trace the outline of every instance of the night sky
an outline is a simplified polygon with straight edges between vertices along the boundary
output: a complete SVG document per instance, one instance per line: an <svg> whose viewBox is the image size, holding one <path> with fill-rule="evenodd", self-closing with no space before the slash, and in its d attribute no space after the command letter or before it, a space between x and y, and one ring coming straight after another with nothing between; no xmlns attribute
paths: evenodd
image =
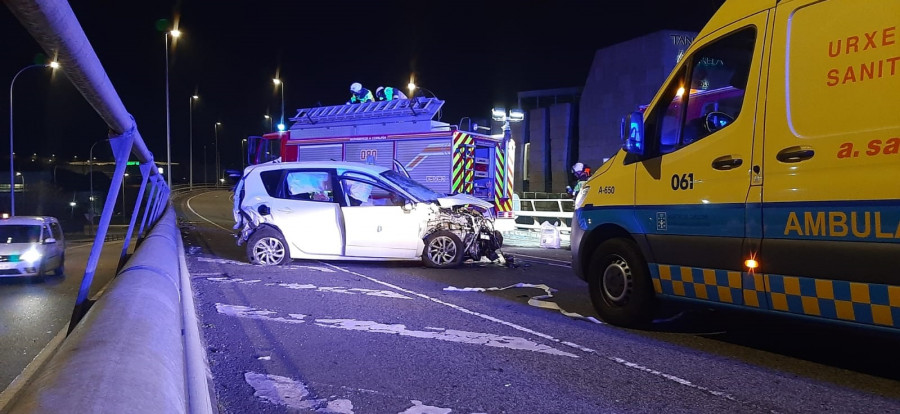
<svg viewBox="0 0 900 414"><path fill-rule="evenodd" d="M190 96L196 92L200 97L192 110L195 163L205 144L211 153L215 122L222 122L218 137L224 166L238 165L241 139L263 133L270 127L263 115L281 116L281 95L271 78L283 79L286 117L294 116L298 107L343 104L349 97L349 84L358 81L371 90L383 85L405 89L412 73L416 83L446 101L441 120L456 125L462 117L487 117L492 106L514 107L518 91L583 86L596 49L661 29L699 31L723 0L615 1L586 0L458 1L206 1L149 1L87 0L70 3L113 84L157 161L165 160L165 34L155 29L158 19L168 19L184 33L169 51L169 72L172 151L174 162L188 161ZM25 70L15 82L14 99L15 152L21 154L57 155L61 159L86 158L91 144L106 137L106 125L63 76L50 77L50 68ZM0 79L8 86L14 75L44 52L5 6L0 8L0 35L3 39ZM0 117L3 131L9 131L8 116ZM97 144L94 155L101 156L109 151ZM8 114L8 100L2 106Z"/></svg>

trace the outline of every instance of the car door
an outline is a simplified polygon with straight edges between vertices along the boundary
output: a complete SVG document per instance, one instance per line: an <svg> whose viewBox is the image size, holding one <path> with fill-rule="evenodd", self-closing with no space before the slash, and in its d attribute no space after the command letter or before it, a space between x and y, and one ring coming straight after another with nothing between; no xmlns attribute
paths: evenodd
<svg viewBox="0 0 900 414"><path fill-rule="evenodd" d="M285 172L274 197L270 201L270 212L273 224L281 230L286 242L292 247L292 256L298 257L294 249L305 255L343 255L342 224L340 220L340 205L334 200L333 185L334 170L308 170L296 169Z"/></svg>
<svg viewBox="0 0 900 414"><path fill-rule="evenodd" d="M635 212L637 221L643 228L650 250L650 267L657 293L736 304L742 303L742 248L746 234L746 206L754 175L752 166L753 136L759 71L768 12L761 12L721 30L723 34L700 40L705 43L684 59L645 119L649 155L638 161L635 175Z"/></svg>
<svg viewBox="0 0 900 414"><path fill-rule="evenodd" d="M346 256L393 258L413 258L417 256L417 250L421 240L421 227L425 224L412 203L408 204L406 198L385 184L360 175L346 175L340 181L343 194L341 210L345 227L346 246L345 250Z"/></svg>
<svg viewBox="0 0 900 414"><path fill-rule="evenodd" d="M42 236L41 241L44 258L45 268L49 269L57 267L61 259L62 252L59 247L60 242L56 240L56 236L52 230L49 223L42 224ZM51 238L53 242L48 242Z"/></svg>

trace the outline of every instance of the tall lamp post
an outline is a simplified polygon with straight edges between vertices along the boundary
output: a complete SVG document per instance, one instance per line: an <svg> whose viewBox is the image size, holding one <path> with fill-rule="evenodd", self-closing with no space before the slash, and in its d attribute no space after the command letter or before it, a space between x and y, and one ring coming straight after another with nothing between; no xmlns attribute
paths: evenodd
<svg viewBox="0 0 900 414"><path fill-rule="evenodd" d="M284 118L285 114L284 105L284 85L283 81L278 78L274 78L273 81L274 84L280 86L281 98L281 117L280 122L278 125L278 130L282 132L285 128Z"/></svg>
<svg viewBox="0 0 900 414"><path fill-rule="evenodd" d="M19 70L14 76L10 84L10 123L9 143L10 181L10 215L15 216L15 197L14 179L15 175L14 168L14 139L13 116L13 91L15 82L17 78L21 73L30 68L41 67L50 67L54 69L58 68L59 66L58 62L54 61L47 64L35 64L27 66Z"/></svg>
<svg viewBox="0 0 900 414"><path fill-rule="evenodd" d="M272 132L273 130L273 124L272 126L273 121L271 116L267 114L263 117L269 121L269 125L270 127L268 131L266 132Z"/></svg>
<svg viewBox="0 0 900 414"><path fill-rule="evenodd" d="M218 128L221 124L220 122L216 122L214 126L215 146L215 163L216 175L215 173L216 186L220 185L219 184L219 158L218 135Z"/></svg>
<svg viewBox="0 0 900 414"><path fill-rule="evenodd" d="M169 35L173 38L177 38L182 34L178 29L174 29L164 33L165 43L165 84L166 106L166 138L167 160L167 171L166 175L168 187L172 188L171 163L172 163L171 154L170 121L169 88L169 62L168 58L169 54Z"/></svg>
<svg viewBox="0 0 900 414"><path fill-rule="evenodd" d="M94 227L94 203L93 178L93 150L95 145L99 143L108 141L108 139L104 139L95 142L90 148L89 153L89 173L90 191L89 195L90 209L89 214L91 221L91 229L93 235Z"/></svg>
<svg viewBox="0 0 900 414"><path fill-rule="evenodd" d="M193 131L192 124L192 116L194 101L200 98L196 95L191 95L189 105L190 106L189 115L189 154L189 188L192 189L193 185L193 152L192 135Z"/></svg>

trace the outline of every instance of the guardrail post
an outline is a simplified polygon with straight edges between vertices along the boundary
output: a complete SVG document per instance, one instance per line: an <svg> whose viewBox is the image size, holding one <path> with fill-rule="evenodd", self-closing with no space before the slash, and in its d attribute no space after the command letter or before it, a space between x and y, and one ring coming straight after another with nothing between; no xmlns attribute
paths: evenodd
<svg viewBox="0 0 900 414"><path fill-rule="evenodd" d="M158 181L158 176L152 176L151 179L151 190L146 203L144 207L144 211L140 228L138 232L140 238L142 239L146 236L144 231L145 227L148 222L149 213L151 209L155 204L155 200L158 196L160 192Z"/></svg>
<svg viewBox="0 0 900 414"><path fill-rule="evenodd" d="M99 262L99 258L112 216L122 185L127 163L134 139L135 129L133 124L131 129L119 136L110 138L109 141L116 161L116 165L101 215L100 221L91 250L76 300L75 305L67 333L72 331L90 307L87 299L96 269Z"/></svg>
<svg viewBox="0 0 900 414"><path fill-rule="evenodd" d="M151 163L143 163L138 166L142 176L141 184L131 215L128 228L127 229L119 261L117 267L117 274L122 268L125 262L133 233L134 227L138 213L140 209L140 204L143 199L145 188L150 174L150 170L154 165Z"/></svg>

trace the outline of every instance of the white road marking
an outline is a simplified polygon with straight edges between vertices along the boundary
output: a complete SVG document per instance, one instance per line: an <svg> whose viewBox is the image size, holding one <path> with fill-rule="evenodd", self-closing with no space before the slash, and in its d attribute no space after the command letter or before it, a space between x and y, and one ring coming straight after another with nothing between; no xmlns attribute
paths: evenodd
<svg viewBox="0 0 900 414"><path fill-rule="evenodd" d="M557 303L544 300L552 298L555 290L544 284L537 285L524 283L518 283L516 284L501 288L496 287L482 288L474 288L470 287L464 288L458 288L451 286L443 289L444 291L471 292L500 291L515 288L534 288L544 290L545 295L530 297L527 303L531 306L547 309L557 310L564 315L573 318L587 321L598 324L604 323L593 317L586 317L577 313L565 311Z"/></svg>
<svg viewBox="0 0 900 414"><path fill-rule="evenodd" d="M189 198L186 202L186 205L191 212L201 219L227 232L232 234L234 233L232 229L228 229L221 226L208 219L194 210L191 205L191 200L202 195L209 193L208 191L203 193L199 194Z"/></svg>
<svg viewBox="0 0 900 414"><path fill-rule="evenodd" d="M350 400L342 399L331 400L310 398L310 392L304 383L290 378L276 375L247 372L243 375L247 383L255 389L254 396L273 404L284 406L293 409L313 410L319 413L348 414L353 414L353 405Z"/></svg>
<svg viewBox="0 0 900 414"><path fill-rule="evenodd" d="M298 314L289 314L289 318L277 317L269 316L277 313L273 311L261 310L245 306L216 303L217 312L229 316L242 317L251 319L266 320L278 322L293 323L297 324L302 323L306 315Z"/></svg>
<svg viewBox="0 0 900 414"><path fill-rule="evenodd" d="M411 400L413 406L398 414L448 414L452 412L452 409L447 408L443 408L425 405L421 401L415 400Z"/></svg>
<svg viewBox="0 0 900 414"><path fill-rule="evenodd" d="M257 267L257 266L246 262L227 259L202 257L198 257L195 259L199 262L234 265L247 266L252 266ZM320 266L293 265L280 266L281 269L307 269L327 273L334 273L335 271L329 268Z"/></svg>
<svg viewBox="0 0 900 414"><path fill-rule="evenodd" d="M407 289L380 280L354 271L323 262L323 264L340 271L360 277L410 295L419 297L448 307L455 310L507 326L511 328L577 349L617 363L627 367L656 375L669 381L733 401L741 402L729 394L693 384L692 382L670 374L666 374L617 357L601 355L598 351L575 343L558 339L550 335L539 332L514 323L481 313Z"/></svg>
<svg viewBox="0 0 900 414"><path fill-rule="evenodd" d="M207 280L226 283L232 283L249 284L258 283L262 281L258 279L250 280L245 280L241 278L219 277L208 277Z"/></svg>
<svg viewBox="0 0 900 414"><path fill-rule="evenodd" d="M357 331L392 334L427 339L433 339L451 342L464 343L510 349L537 352L560 356L579 358L576 355L518 337L508 336L430 327L428 331L409 330L403 324L387 324L371 321L362 321L351 319L323 319L314 319L315 326ZM218 313L229 316L288 323L303 323L306 315L298 314L289 314L289 318L275 316L277 312L266 310L261 310L245 306L216 303Z"/></svg>
<svg viewBox="0 0 900 414"><path fill-rule="evenodd" d="M520 337L506 336L491 334L439 328L429 328L435 332L410 330L403 324L384 324L372 321L362 321L350 319L316 319L315 324L322 327L359 331L393 334L412 337L489 346L494 347L537 352L560 356L566 356L578 359L576 355L541 344L536 343Z"/></svg>
<svg viewBox="0 0 900 414"><path fill-rule="evenodd" d="M361 288L333 287L321 287L310 284L288 283L265 283L264 286L274 286L297 290L314 290L318 292L323 292L347 294L353 295L360 294L370 296L403 299L413 299L396 292L385 290L377 290ZM221 277L208 277L207 280L215 282L226 283L252 284L262 282L258 279L250 280L245 280L241 278Z"/></svg>

